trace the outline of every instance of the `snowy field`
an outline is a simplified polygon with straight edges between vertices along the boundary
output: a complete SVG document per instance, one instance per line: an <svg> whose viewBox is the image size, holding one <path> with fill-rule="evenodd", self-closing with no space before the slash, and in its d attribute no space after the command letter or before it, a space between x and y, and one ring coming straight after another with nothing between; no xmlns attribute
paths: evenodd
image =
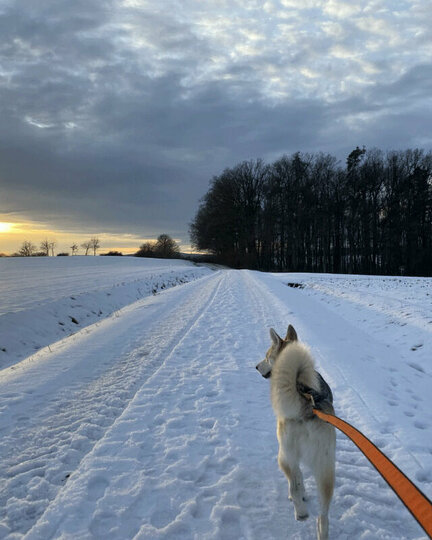
<svg viewBox="0 0 432 540"><path fill-rule="evenodd" d="M47 268L30 272L27 268L10 270L9 286L2 279L1 294L8 298L9 307L1 318L15 316L16 326L41 328L41 321L50 320L53 303L58 311L69 296L86 298L118 287L126 293L128 283L146 281L137 268L166 282L165 290L125 296L113 315L79 329L31 356L0 371L0 486L0 538L17 539L202 539L239 540L314 539L318 503L312 477L306 476L311 519L296 523L283 474L277 469L275 423L270 404L268 383L254 370L269 344L268 328L272 326L282 334L290 322L312 349L318 368L334 390L336 413L363 431L431 498L432 494L432 410L429 397L432 379L431 279L297 274L269 274L246 271L216 271L188 266L153 267L154 261L140 261L141 267L119 268L98 260L100 267L68 279L67 262L50 276L55 289L45 296L39 284L46 279ZM338 434L335 496L330 511L330 537L334 539L426 539L426 535L360 452L342 434ZM28 286L28 293L16 300L13 273ZM168 288L167 274L179 286ZM25 314L37 309L37 317L30 319Z"/></svg>
<svg viewBox="0 0 432 540"><path fill-rule="evenodd" d="M60 339L115 313L121 308L139 299L164 289L196 279L211 272L207 268L197 267L190 262L179 260L146 259L131 257L111 257L75 256L74 257L0 258L0 369L11 365Z"/></svg>

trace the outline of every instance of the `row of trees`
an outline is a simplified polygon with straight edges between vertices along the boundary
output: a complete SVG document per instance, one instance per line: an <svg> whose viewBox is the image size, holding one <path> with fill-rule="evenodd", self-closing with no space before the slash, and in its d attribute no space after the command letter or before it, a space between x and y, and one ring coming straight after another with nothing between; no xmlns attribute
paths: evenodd
<svg viewBox="0 0 432 540"><path fill-rule="evenodd" d="M358 147L349 154L344 168L332 155L298 153L283 157L270 165L258 160L241 163L212 179L209 190L204 197L190 228L192 244L200 250L206 250L228 265L266 270L378 274L432 275L432 154L419 150L394 151L385 153L377 149L367 150Z"/></svg>
<svg viewBox="0 0 432 540"><path fill-rule="evenodd" d="M146 242L140 246L139 250L134 255L140 257L165 258L176 258L180 257L180 247L176 241L166 234L162 234L153 242ZM36 245L29 241L24 241L19 251L13 255L22 257L43 256L54 256L54 251L56 243L52 241L45 240L40 244L39 251ZM91 252L96 255L101 245L100 241L96 236L81 244L86 256ZM77 255L79 249L78 245L74 243L70 247L72 255ZM117 251L111 251L103 255L107 255L116 256L123 254ZM60 253L57 255L67 255L70 253Z"/></svg>
<svg viewBox="0 0 432 540"><path fill-rule="evenodd" d="M21 246L18 252L13 254L13 256L27 257L38 256L54 256L55 254L54 250L57 244L53 241L44 240L41 243L38 250L37 246L30 241L24 241ZM92 251L95 256L100 246L100 241L96 236L87 241L81 244L81 246L84 250L86 256ZM70 246L72 256L73 255L77 255L80 247L75 243ZM68 253L59 253L59 255L68 255Z"/></svg>

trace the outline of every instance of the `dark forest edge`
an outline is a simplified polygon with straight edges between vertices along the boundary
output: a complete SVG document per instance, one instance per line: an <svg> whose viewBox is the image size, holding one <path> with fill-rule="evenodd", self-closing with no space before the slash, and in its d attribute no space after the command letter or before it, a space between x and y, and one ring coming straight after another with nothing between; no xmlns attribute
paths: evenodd
<svg viewBox="0 0 432 540"><path fill-rule="evenodd" d="M316 272L432 276L432 153L419 149L384 152L378 149L365 150L358 147L349 154L344 168L334 156L322 153L285 155L270 165L260 159L242 162L214 177L190 227L192 246L213 255L219 263L238 268L251 268L265 271Z"/></svg>

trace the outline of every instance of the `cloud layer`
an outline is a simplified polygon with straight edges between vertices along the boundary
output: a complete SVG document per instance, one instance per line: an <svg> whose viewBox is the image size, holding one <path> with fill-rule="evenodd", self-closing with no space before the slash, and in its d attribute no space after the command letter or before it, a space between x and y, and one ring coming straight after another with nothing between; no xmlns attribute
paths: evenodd
<svg viewBox="0 0 432 540"><path fill-rule="evenodd" d="M272 159L285 152L324 150L342 158L356 144L384 148L431 147L432 33L432 5L424 0L394 0L365 0L354 3L340 0L191 0L155 2L151 0L40 0L30 3L24 0L4 1L0 9L0 212L10 212L62 227L149 235L167 232L188 241L187 228L212 175L241 160L258 157Z"/></svg>

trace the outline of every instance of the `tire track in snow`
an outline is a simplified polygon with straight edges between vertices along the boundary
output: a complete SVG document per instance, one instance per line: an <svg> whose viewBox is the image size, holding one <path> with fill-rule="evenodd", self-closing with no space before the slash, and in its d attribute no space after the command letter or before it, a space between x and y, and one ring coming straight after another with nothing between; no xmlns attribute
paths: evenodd
<svg viewBox="0 0 432 540"><path fill-rule="evenodd" d="M6 538L11 534L18 538L31 528L85 456L121 414L142 383L158 369L168 353L208 306L219 287L223 275L217 274L139 302L123 310L120 317L101 322L90 334L83 332L64 341L58 354L61 360L54 372L51 388L43 383L39 392L21 379L29 373L16 374L16 384L8 383L0 403L11 418L1 431L0 452L4 466L0 473L2 488L0 499L0 538ZM114 340L125 340L125 344L114 344L111 353L103 361L95 355L106 355L106 344L96 342L108 324ZM88 367L88 373L83 374L82 362L86 362L86 355L92 355L97 367ZM34 374L37 369L44 370L43 355L39 355L38 361L26 368ZM73 355L82 354L82 361L71 370L67 366ZM143 316L148 328L134 328L133 318ZM167 310L167 302L174 302L174 310ZM48 407L45 392L50 392ZM126 326L117 333L117 326ZM54 360L45 354L51 364ZM130 325L124 322L133 319ZM150 317L145 315L148 309Z"/></svg>

